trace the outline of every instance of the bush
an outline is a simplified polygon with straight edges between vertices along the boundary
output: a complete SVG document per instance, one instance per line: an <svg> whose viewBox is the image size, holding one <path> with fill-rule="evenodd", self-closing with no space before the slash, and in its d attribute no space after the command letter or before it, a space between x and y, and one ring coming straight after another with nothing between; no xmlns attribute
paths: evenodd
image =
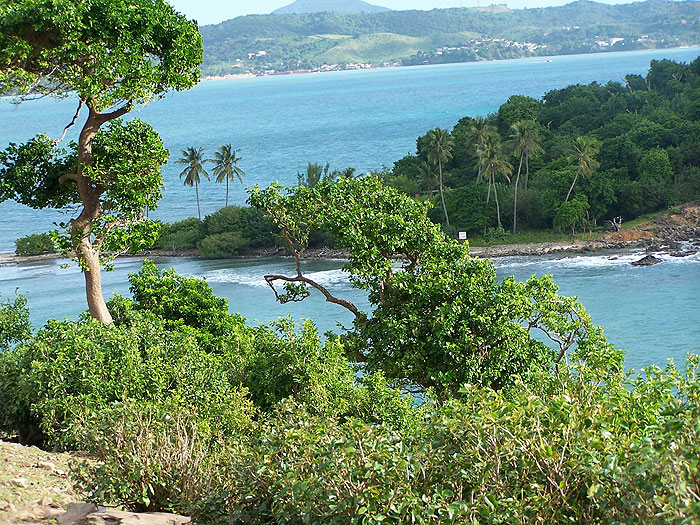
<svg viewBox="0 0 700 525"><path fill-rule="evenodd" d="M210 235L205 238L198 243L198 254L200 257L213 258L226 258L234 256L250 247L250 242L238 232L227 232L218 234Z"/></svg>
<svg viewBox="0 0 700 525"><path fill-rule="evenodd" d="M31 334L31 325L29 316L29 312L26 306L27 300L25 296L18 295L12 303L5 301L0 302L0 352L7 350L15 344L19 343L29 338Z"/></svg>
<svg viewBox="0 0 700 525"><path fill-rule="evenodd" d="M57 252L52 236L48 233L43 233L39 234L34 234L19 238L15 242L16 247L15 254L22 256L31 256L54 253Z"/></svg>
<svg viewBox="0 0 700 525"><path fill-rule="evenodd" d="M254 248L274 246L276 244L272 233L277 230L259 209L249 207L229 206L220 209L213 214L206 217L204 221L205 235L210 236L222 234L238 234L241 239L245 239L250 247Z"/></svg>
<svg viewBox="0 0 700 525"><path fill-rule="evenodd" d="M164 250L172 250L195 249L199 241L204 238L204 225L199 219L193 217L171 224L165 224L162 229L161 234L153 247Z"/></svg>

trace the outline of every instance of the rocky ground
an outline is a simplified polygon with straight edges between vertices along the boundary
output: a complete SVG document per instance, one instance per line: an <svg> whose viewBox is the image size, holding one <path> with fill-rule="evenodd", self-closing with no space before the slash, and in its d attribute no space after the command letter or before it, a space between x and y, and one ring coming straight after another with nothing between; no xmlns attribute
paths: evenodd
<svg viewBox="0 0 700 525"><path fill-rule="evenodd" d="M14 443L0 441L0 525L21 524L46 524L54 522L57 517L63 514L68 505L77 499L68 474L71 455L64 453L45 452L35 447L27 447Z"/></svg>

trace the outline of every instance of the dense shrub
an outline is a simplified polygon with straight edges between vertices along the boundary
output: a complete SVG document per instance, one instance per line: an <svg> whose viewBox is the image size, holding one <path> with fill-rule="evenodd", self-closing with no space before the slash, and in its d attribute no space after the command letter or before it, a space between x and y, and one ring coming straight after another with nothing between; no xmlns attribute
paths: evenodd
<svg viewBox="0 0 700 525"><path fill-rule="evenodd" d="M0 302L0 352L8 349L15 344L19 343L28 338L31 334L31 327L26 297L18 295L13 302L5 301Z"/></svg>
<svg viewBox="0 0 700 525"><path fill-rule="evenodd" d="M276 241L272 234L276 231L273 225L260 210L251 207L229 206L221 209L205 218L204 222L205 236L234 233L239 235L241 239L245 239L248 246L254 248L274 246Z"/></svg>
<svg viewBox="0 0 700 525"><path fill-rule="evenodd" d="M196 218L192 217L172 224L164 224L159 238L153 246L158 249L169 250L195 249L199 241L204 238L204 226L202 222Z"/></svg>
<svg viewBox="0 0 700 525"><path fill-rule="evenodd" d="M44 233L40 234L33 234L20 238L15 241L16 248L15 253L21 256L32 256L53 253L57 252L52 236L48 233Z"/></svg>
<svg viewBox="0 0 700 525"><path fill-rule="evenodd" d="M249 240L238 232L228 232L219 234L209 235L198 243L198 255L207 258L225 258L237 255L249 248L250 244Z"/></svg>

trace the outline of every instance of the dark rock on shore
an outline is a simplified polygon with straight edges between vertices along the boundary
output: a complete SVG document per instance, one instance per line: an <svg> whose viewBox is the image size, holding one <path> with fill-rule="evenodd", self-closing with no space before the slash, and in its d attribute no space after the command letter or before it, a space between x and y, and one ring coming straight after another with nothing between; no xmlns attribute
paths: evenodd
<svg viewBox="0 0 700 525"><path fill-rule="evenodd" d="M634 266L649 266L657 264L662 262L662 260L652 255L648 255L637 261L630 263Z"/></svg>

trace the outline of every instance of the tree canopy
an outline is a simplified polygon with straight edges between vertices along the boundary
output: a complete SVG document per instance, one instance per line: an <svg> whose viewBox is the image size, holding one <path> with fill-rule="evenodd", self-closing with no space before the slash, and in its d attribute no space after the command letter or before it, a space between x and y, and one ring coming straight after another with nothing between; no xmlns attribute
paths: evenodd
<svg viewBox="0 0 700 525"><path fill-rule="evenodd" d="M70 220L70 240L62 246L74 252L85 274L88 305L92 316L106 323L112 322L101 291L100 255L141 247L154 240L153 230L140 216L140 209L155 207L160 194L160 168L168 158L157 134L147 125L139 121L123 124L115 122L102 134L101 126L126 114L137 104L143 104L170 91L190 88L198 81L202 50L197 25L176 12L165 0L134 0L128 3L117 0L20 0L0 4L0 94L16 94L21 101L47 95L77 98L77 111L66 130L77 122L82 109L86 106L88 114L76 144L71 144L68 151L56 147L63 137L53 140L41 135L23 145L12 144L0 157L3 183L0 189L0 200L10 199L39 208L80 204L79 214Z"/></svg>

